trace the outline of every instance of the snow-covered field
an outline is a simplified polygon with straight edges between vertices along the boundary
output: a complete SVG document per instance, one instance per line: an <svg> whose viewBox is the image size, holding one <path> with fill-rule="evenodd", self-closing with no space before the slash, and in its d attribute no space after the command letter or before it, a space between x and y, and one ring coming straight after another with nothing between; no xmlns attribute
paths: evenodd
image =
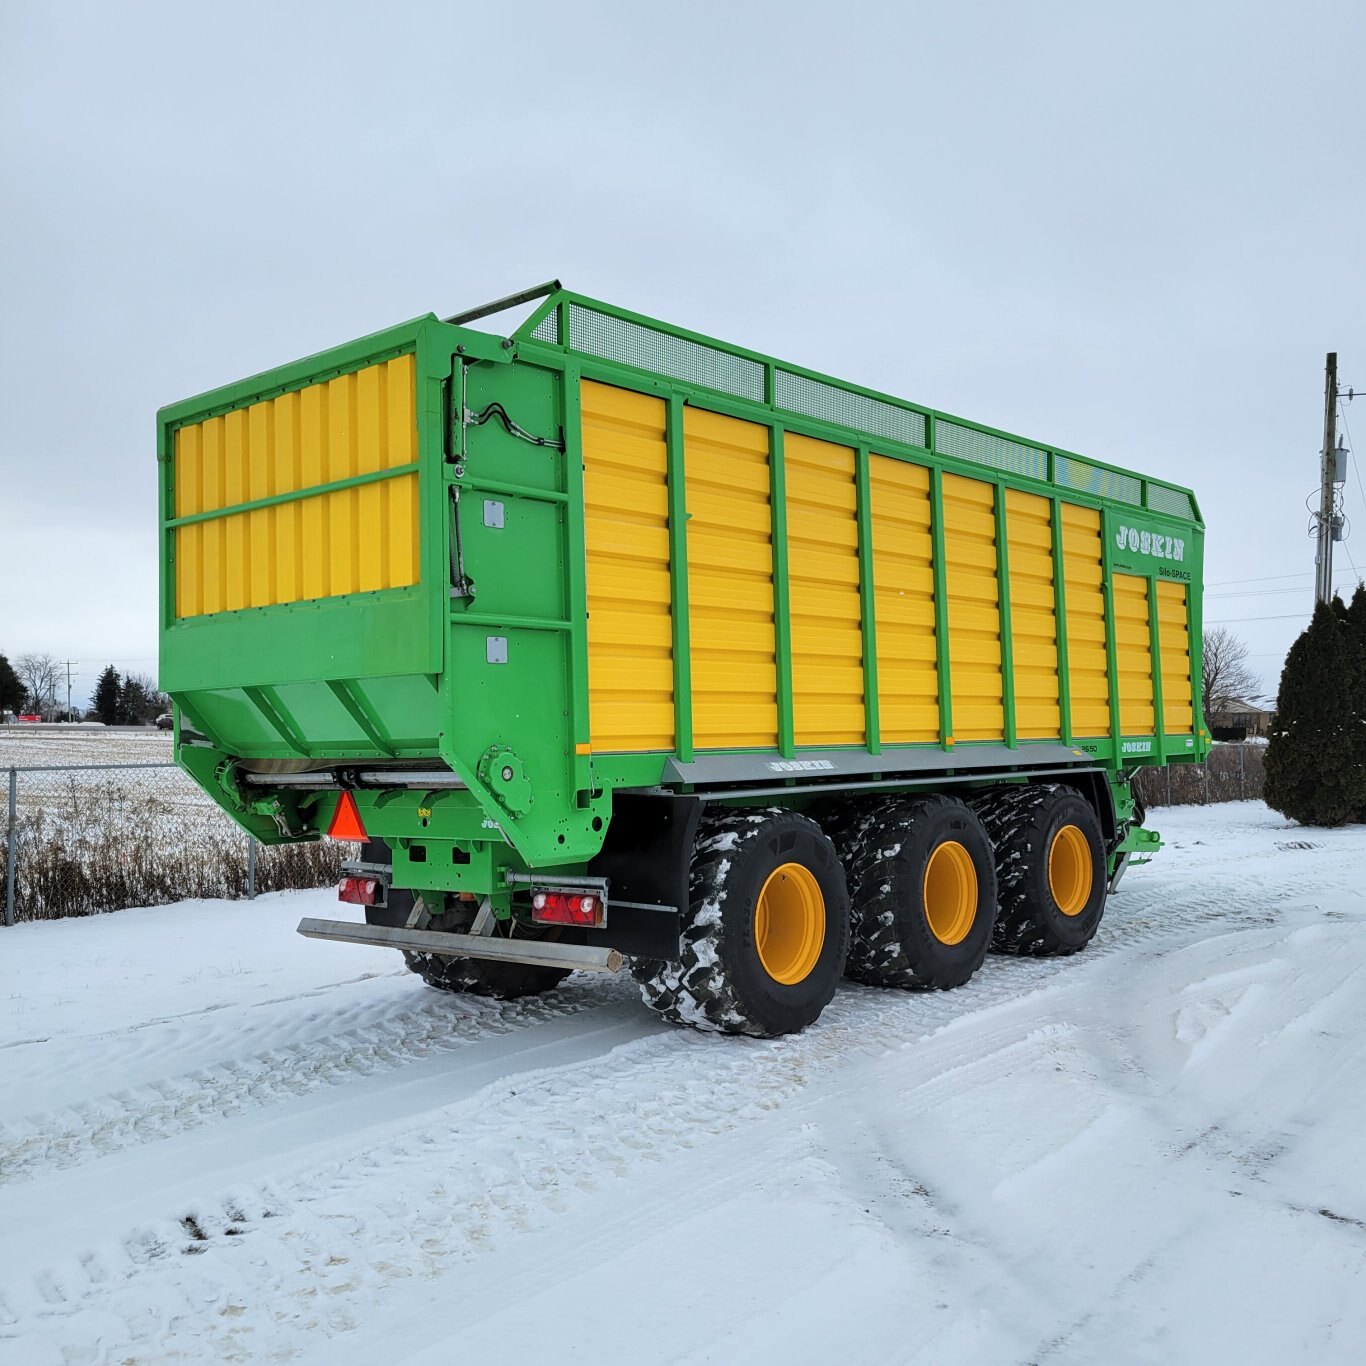
<svg viewBox="0 0 1366 1366"><path fill-rule="evenodd" d="M170 732L151 729L105 728L11 725L0 726L0 767L171 762L173 756L173 740Z"/></svg>
<svg viewBox="0 0 1366 1366"><path fill-rule="evenodd" d="M382 951L299 940L296 918L336 910L329 893L289 893L250 903L192 903L0 932L0 1361L36 1366L49 1362L590 1363L1342 1363L1366 1360L1366 829L1305 831L1251 803L1158 812L1169 846L1116 895L1093 948L1069 961L995 959L956 993L911 996L846 986L816 1028L773 1043L717 1038L660 1026L624 981L575 980L541 1000L503 1006L431 993Z"/></svg>

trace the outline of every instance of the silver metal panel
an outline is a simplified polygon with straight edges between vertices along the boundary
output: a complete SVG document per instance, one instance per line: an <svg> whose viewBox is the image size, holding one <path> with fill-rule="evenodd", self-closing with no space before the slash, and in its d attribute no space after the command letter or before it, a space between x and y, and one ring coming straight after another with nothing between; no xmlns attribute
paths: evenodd
<svg viewBox="0 0 1366 1366"><path fill-rule="evenodd" d="M569 342L570 348L756 401L764 400L764 366L757 361L588 308L571 302L569 306Z"/></svg>
<svg viewBox="0 0 1366 1366"><path fill-rule="evenodd" d="M886 401L778 368L775 372L775 404L789 411L838 424L874 436L880 436L917 447L925 447L925 419L923 414Z"/></svg>
<svg viewBox="0 0 1366 1366"><path fill-rule="evenodd" d="M1060 743L1039 743L1012 749L1002 745L971 745L948 751L936 746L884 750L878 756L856 750L804 750L791 760L779 760L759 754L705 754L688 763L671 758L665 764L664 780L697 785L762 782L774 786L789 778L805 781L868 775L886 776L1022 770L1032 771L1042 767L1094 767L1095 759L1083 751Z"/></svg>
<svg viewBox="0 0 1366 1366"><path fill-rule="evenodd" d="M1048 480L1048 456L1046 450L1029 446L940 418L935 427L936 450L941 453L1043 481Z"/></svg>
<svg viewBox="0 0 1366 1366"><path fill-rule="evenodd" d="M582 971L613 973L622 967L623 957L616 949L529 939L503 939L310 918L303 918L297 932L306 937L341 942L350 942L450 957L512 962Z"/></svg>

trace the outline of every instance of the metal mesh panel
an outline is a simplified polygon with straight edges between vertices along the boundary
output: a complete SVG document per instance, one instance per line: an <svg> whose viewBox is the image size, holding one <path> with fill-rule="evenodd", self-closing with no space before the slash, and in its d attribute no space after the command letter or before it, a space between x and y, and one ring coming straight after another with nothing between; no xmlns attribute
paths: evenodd
<svg viewBox="0 0 1366 1366"><path fill-rule="evenodd" d="M936 425L935 444L939 453L971 461L1040 480L1048 478L1048 457L1046 451L940 419Z"/></svg>
<svg viewBox="0 0 1366 1366"><path fill-rule="evenodd" d="M1098 467L1059 454L1056 459L1056 479L1059 484L1099 496L1140 506L1143 501L1140 479Z"/></svg>
<svg viewBox="0 0 1366 1366"><path fill-rule="evenodd" d="M1192 500L1187 492L1151 483L1148 490L1148 504L1151 509L1171 514L1184 519L1194 520L1194 511Z"/></svg>
<svg viewBox="0 0 1366 1366"><path fill-rule="evenodd" d="M559 340L558 331L558 309L554 309L536 325L531 334L532 339L553 344L557 344Z"/></svg>
<svg viewBox="0 0 1366 1366"><path fill-rule="evenodd" d="M925 443L925 420L923 415L874 398L779 369L775 373L775 403L790 411L848 427L872 435L886 437L906 444L923 447Z"/></svg>
<svg viewBox="0 0 1366 1366"><path fill-rule="evenodd" d="M336 883L342 858L354 856L354 847L324 842L251 851L251 841L188 775L171 762L172 738L169 732L0 725L0 788L8 790L12 765L16 814L12 830L0 829L0 908L8 901L8 857L14 857L13 915L18 921L56 918L196 897L237 897L287 887L317 887Z"/></svg>
<svg viewBox="0 0 1366 1366"><path fill-rule="evenodd" d="M764 399L764 365L725 351L570 303L569 344L573 349L708 387L729 394L758 401Z"/></svg>

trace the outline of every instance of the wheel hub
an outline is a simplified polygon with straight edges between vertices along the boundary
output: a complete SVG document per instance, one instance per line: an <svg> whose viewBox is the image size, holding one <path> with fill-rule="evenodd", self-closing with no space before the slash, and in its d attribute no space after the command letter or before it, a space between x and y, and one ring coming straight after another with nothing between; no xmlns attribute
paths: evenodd
<svg viewBox="0 0 1366 1366"><path fill-rule="evenodd" d="M1079 827L1069 824L1061 827L1054 836L1048 855L1048 879L1050 892L1061 913L1072 918L1084 910L1090 898L1093 880L1091 851L1084 834Z"/></svg>
<svg viewBox="0 0 1366 1366"><path fill-rule="evenodd" d="M779 866L765 880L756 905L754 933L756 948L763 968L774 980L784 985L793 985L805 979L815 967L824 944L826 921L824 897L813 873L801 863L791 862Z"/></svg>
<svg viewBox="0 0 1366 1366"><path fill-rule="evenodd" d="M957 841L944 841L934 849L926 865L923 888L923 903L930 930L941 943L951 946L962 942L968 934L976 918L979 890L976 868L966 847Z"/></svg>

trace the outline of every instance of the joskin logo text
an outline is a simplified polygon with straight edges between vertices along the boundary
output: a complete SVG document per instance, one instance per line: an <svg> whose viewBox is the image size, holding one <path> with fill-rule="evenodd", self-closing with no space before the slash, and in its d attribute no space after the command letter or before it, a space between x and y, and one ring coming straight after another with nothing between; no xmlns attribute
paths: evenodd
<svg viewBox="0 0 1366 1366"><path fill-rule="evenodd" d="M1120 525L1116 531L1115 540L1118 549L1180 562L1184 560L1185 543L1183 539L1130 526Z"/></svg>

